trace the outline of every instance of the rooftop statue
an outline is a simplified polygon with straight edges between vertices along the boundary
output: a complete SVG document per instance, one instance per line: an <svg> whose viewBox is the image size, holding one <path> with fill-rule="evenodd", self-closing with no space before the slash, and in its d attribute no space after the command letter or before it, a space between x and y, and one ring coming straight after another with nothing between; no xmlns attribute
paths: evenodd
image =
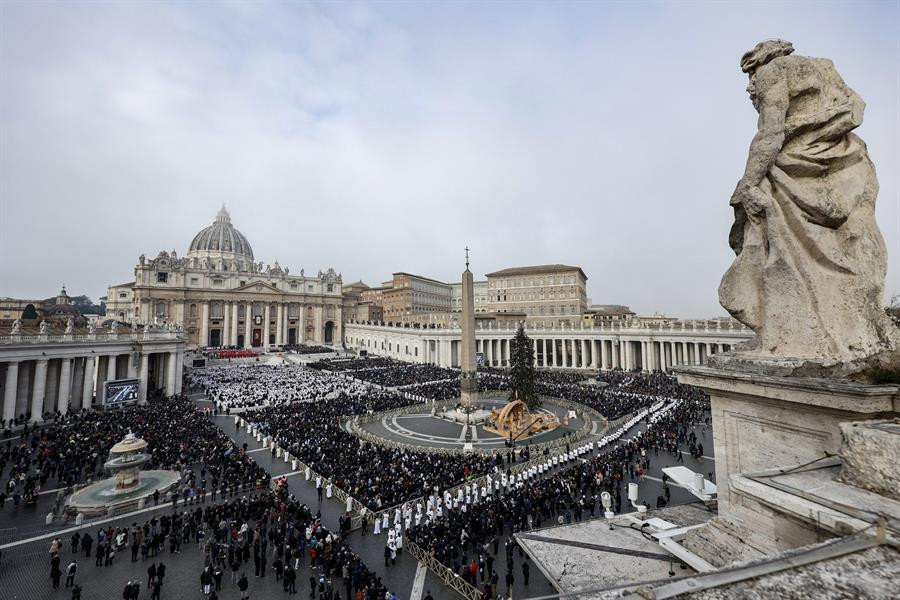
<svg viewBox="0 0 900 600"><path fill-rule="evenodd" d="M865 102L845 83L829 59L792 55L793 45L781 40L764 41L742 56L741 69L749 75L748 93L759 115L758 130L751 143L745 171L730 200L736 217L728 240L737 257L721 281L719 295L722 307L757 333L746 349L765 358L800 358L825 366L860 360L895 348L898 330L883 312L883 289L886 272L886 248L874 216L878 182L864 142L852 132L862 123Z"/></svg>

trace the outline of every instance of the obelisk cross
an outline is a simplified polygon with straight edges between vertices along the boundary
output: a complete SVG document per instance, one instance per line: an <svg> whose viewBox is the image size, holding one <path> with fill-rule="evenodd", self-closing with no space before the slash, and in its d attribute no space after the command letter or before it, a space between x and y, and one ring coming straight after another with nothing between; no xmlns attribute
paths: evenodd
<svg viewBox="0 0 900 600"><path fill-rule="evenodd" d="M465 263L466 265L466 269L470 268L469 267L469 250L468 246L465 247L466 259Z"/></svg>

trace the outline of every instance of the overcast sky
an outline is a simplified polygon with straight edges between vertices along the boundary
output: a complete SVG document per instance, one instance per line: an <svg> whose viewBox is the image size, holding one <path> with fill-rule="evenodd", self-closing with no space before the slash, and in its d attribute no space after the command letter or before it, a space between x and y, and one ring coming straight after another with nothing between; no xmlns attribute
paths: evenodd
<svg viewBox="0 0 900 600"><path fill-rule="evenodd" d="M0 12L0 296L51 297L64 282L71 293L105 296L107 285L131 280L138 255L174 250L183 255L196 232L210 224L224 202L236 227L250 240L257 259L312 273L332 267L348 282L360 279L373 286L399 270L458 281L467 244L476 275L506 267L556 262L580 265L589 276L588 294L594 303L623 303L640 312L689 317L719 316L716 288L733 257L726 241L733 214L728 205L757 123L738 64L742 53L764 38L779 37L793 41L798 54L828 57L868 105L860 134L867 143L881 184L877 214L891 256L886 293L900 292L900 130L898 2L548 3L139 3L5 2Z"/></svg>

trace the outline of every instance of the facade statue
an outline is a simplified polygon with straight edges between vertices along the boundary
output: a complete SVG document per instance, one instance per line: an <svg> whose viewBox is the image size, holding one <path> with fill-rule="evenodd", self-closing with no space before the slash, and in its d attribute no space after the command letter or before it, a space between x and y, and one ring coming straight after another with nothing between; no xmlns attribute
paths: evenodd
<svg viewBox="0 0 900 600"><path fill-rule="evenodd" d="M862 123L864 102L842 79L829 59L792 55L793 45L780 39L762 42L743 56L740 68L749 75L748 93L759 115L758 130L750 146L745 172L731 198L735 219L728 242L737 255L719 286L720 303L729 313L758 334L744 349L763 358L795 358L823 365L835 365L869 357L896 347L897 329L883 312L883 289L886 272L886 249L873 212L879 185L864 142L852 132Z"/></svg>
<svg viewBox="0 0 900 600"><path fill-rule="evenodd" d="M88 324L88 333L91 335L95 334L96 329L96 325L94 321L90 321Z"/></svg>
<svg viewBox="0 0 900 600"><path fill-rule="evenodd" d="M39 326L39 332L41 335L45 335L49 333L49 322L45 320L42 320Z"/></svg>
<svg viewBox="0 0 900 600"><path fill-rule="evenodd" d="M71 317L69 317L66 324L65 333L69 335L74 333L74 319Z"/></svg>
<svg viewBox="0 0 900 600"><path fill-rule="evenodd" d="M117 333L118 327L118 322L115 320L113 320L110 325L109 330L110 333Z"/></svg>
<svg viewBox="0 0 900 600"><path fill-rule="evenodd" d="M21 334L21 319L15 319L12 326L11 330L11 334L16 335Z"/></svg>

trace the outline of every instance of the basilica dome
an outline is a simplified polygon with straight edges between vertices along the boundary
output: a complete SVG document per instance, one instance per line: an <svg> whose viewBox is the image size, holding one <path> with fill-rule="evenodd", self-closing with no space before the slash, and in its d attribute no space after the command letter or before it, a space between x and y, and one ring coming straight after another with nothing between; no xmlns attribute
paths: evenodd
<svg viewBox="0 0 900 600"><path fill-rule="evenodd" d="M252 249L247 239L231 223L230 215L223 206L217 214L214 223L199 232L194 238L189 247L188 258L222 258L253 261L254 257Z"/></svg>

